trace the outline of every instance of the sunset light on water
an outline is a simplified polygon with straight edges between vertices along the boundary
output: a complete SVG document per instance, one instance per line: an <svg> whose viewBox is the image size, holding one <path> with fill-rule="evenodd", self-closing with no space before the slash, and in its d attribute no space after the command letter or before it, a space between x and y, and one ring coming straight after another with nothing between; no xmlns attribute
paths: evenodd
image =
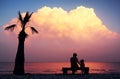
<svg viewBox="0 0 120 79"><path fill-rule="evenodd" d="M25 65L25 69L26 73L37 74L62 74L62 67L70 67L70 62L50 62L46 63L48 62L41 63L37 63L33 62L35 63L26 63ZM90 67L90 74L111 74L120 73L120 63L111 63L103 62L105 63L101 62L86 62L85 65L86 63L86 67ZM0 74L4 74L8 73L6 74L11 74L13 69L13 63L0 63L1 64L0 66L0 70L1 68L3 69L1 70L0 71ZM81 71L79 70L78 69L77 74L81 74ZM67 72L70 74L73 72L69 71ZM5 65L7 66L4 66Z"/></svg>

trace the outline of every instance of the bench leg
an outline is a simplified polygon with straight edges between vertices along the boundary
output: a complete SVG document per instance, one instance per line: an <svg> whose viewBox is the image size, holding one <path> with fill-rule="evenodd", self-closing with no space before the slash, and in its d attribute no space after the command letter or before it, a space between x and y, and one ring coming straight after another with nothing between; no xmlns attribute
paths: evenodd
<svg viewBox="0 0 120 79"><path fill-rule="evenodd" d="M63 69L63 74L67 74L67 70Z"/></svg>
<svg viewBox="0 0 120 79"><path fill-rule="evenodd" d="M72 75L73 73L74 75L77 70L72 69Z"/></svg>
<svg viewBox="0 0 120 79"><path fill-rule="evenodd" d="M89 68L87 66L84 70L84 74L89 74Z"/></svg>

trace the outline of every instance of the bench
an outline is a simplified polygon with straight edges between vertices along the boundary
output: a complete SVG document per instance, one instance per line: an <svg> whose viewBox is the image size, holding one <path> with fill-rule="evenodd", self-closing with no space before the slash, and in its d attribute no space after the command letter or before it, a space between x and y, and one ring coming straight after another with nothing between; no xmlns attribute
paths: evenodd
<svg viewBox="0 0 120 79"><path fill-rule="evenodd" d="M82 70L83 72L83 74L89 74L89 67L84 67L86 68L78 68L75 70ZM67 74L68 69L69 70L73 71L73 69L68 67L64 67L62 68L63 74Z"/></svg>

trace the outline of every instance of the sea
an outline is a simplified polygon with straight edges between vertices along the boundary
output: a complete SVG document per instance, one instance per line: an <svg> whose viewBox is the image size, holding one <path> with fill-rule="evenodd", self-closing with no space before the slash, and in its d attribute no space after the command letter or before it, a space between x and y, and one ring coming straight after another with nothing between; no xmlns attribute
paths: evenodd
<svg viewBox="0 0 120 79"><path fill-rule="evenodd" d="M25 63L25 73L38 74L62 74L62 67L70 67L70 62L29 62ZM120 62L85 62L85 66L90 68L90 71L89 72L93 74L116 74L120 73ZM12 74L12 72L14 68L14 63L10 62L0 62L0 74ZM78 70L76 74L78 74L82 72ZM68 71L68 73L73 73L70 71Z"/></svg>

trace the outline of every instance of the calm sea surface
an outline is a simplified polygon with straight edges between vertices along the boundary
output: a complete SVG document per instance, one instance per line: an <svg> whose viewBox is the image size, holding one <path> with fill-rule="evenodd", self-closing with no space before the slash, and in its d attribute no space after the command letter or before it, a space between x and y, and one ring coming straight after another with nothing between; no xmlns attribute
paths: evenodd
<svg viewBox="0 0 120 79"><path fill-rule="evenodd" d="M62 67L70 67L70 63L68 62L50 62L48 63L25 63L25 71L26 73L39 74L59 74L63 72L61 71ZM110 73L114 74L116 73L120 73L120 63L110 63L96 62L87 62L85 63L87 68L88 66L90 69L90 73L107 73L105 74ZM0 74L11 74L13 70L14 66L14 63L10 63L2 62L0 64ZM77 73L81 73L79 70ZM71 71L68 72L71 73Z"/></svg>

